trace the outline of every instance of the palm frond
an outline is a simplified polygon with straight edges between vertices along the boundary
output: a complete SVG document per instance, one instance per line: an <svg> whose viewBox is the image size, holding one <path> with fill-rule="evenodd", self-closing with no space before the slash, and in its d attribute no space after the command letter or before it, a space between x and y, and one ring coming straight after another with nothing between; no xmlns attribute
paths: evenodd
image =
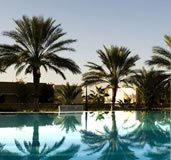
<svg viewBox="0 0 171 160"><path fill-rule="evenodd" d="M24 15L20 20L14 20L16 26L15 30L4 32L3 31L3 35L8 37L15 41L13 45L1 44L0 47L0 59L5 69L10 66L15 65L15 69L17 69L17 74L18 74L25 69L25 74L31 73L35 67L39 70L41 66L47 71L48 67L53 70L58 74L65 78L63 71L67 69L73 73L73 74L77 74L81 73L79 66L72 60L68 58L64 58L57 56L57 53L61 51L74 51L74 48L68 46L77 41L74 39L62 39L66 34L61 27L61 24L55 26L55 21L51 18L44 19L42 16L38 17L34 16L30 18ZM24 66L25 63L25 68Z"/></svg>
<svg viewBox="0 0 171 160"><path fill-rule="evenodd" d="M25 64L23 65L22 65L19 67L18 68L16 72L16 76L18 76L23 70L26 66Z"/></svg>
<svg viewBox="0 0 171 160"><path fill-rule="evenodd" d="M165 35L164 38L164 40L169 47L171 48L171 36L167 35Z"/></svg>
<svg viewBox="0 0 171 160"><path fill-rule="evenodd" d="M108 48L105 45L104 47L104 51L102 50L98 50L97 53L102 63L102 65L98 65L98 64L92 62L88 62L88 64L86 65L89 69L89 71L83 74L83 76L82 80L88 84L89 85L97 84L102 83L107 83L111 86L119 86L117 85L121 82L125 82L127 80L125 80L127 75L134 73L134 71L130 69L135 65L135 62L139 59L138 55L137 55L130 57L129 56L130 52L131 54L130 50L124 47L110 46L112 47Z"/></svg>
<svg viewBox="0 0 171 160"><path fill-rule="evenodd" d="M156 47L153 47L153 54L154 54L151 59L152 60L148 60L145 62L149 65L163 67L170 70L171 68L171 52L168 50L158 46L154 46ZM167 35L164 36L165 39L164 39L167 45L171 48L171 37Z"/></svg>
<svg viewBox="0 0 171 160"><path fill-rule="evenodd" d="M71 85L69 83L65 83L67 84L65 85L60 88L56 89L56 92L58 96L57 97L57 101L62 103L63 104L72 104L78 95L81 94L82 91L81 86L79 86L75 84Z"/></svg>

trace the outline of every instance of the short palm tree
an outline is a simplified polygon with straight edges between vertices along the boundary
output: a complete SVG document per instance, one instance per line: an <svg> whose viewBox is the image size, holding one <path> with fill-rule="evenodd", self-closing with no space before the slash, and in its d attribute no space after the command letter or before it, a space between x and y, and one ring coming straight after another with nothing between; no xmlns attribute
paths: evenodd
<svg viewBox="0 0 171 160"><path fill-rule="evenodd" d="M119 86L121 83L125 83L127 80L127 75L133 73L132 67L135 66L135 62L139 59L138 55L137 55L130 57L129 56L131 52L130 50L124 47L111 46L110 48L106 48L104 45L104 51L102 50L98 50L97 53L102 63L102 65L99 65L89 61L87 67L89 68L89 72L83 74L83 81L88 84L91 85L91 84L106 83L112 88L112 110L113 110L115 103L116 96L117 90Z"/></svg>
<svg viewBox="0 0 171 160"><path fill-rule="evenodd" d="M89 96L88 95L88 100L93 103L96 103L98 107L100 104L104 104L105 98L105 97L109 95L106 93L105 92L105 88L99 87L96 86L96 90L94 91L95 90L91 90Z"/></svg>
<svg viewBox="0 0 171 160"><path fill-rule="evenodd" d="M150 65L155 65L159 67L164 67L166 69L171 70L171 51L168 50L158 46L154 47L153 46L153 50L154 56L153 54L152 59L147 61L146 63ZM165 35L164 38L164 40L168 47L171 49L171 36Z"/></svg>
<svg viewBox="0 0 171 160"><path fill-rule="evenodd" d="M144 104L148 109L152 109L150 108L155 107L160 104L160 100L163 92L164 92L164 88L166 84L167 86L167 80L169 77L169 75L164 73L164 71L157 71L152 69L148 70L144 69L137 70L135 75L130 76L129 81L129 83L136 86L137 88L137 93L139 96L139 101L141 101L136 103Z"/></svg>
<svg viewBox="0 0 171 160"><path fill-rule="evenodd" d="M79 94L81 94L82 90L81 87L75 84L70 85L69 83L66 83L66 85L63 85L60 89L59 87L56 91L57 97L56 99L58 103L63 104L73 104L74 101Z"/></svg>
<svg viewBox="0 0 171 160"><path fill-rule="evenodd" d="M38 106L39 98L39 86L41 73L40 68L43 67L46 71L49 69L54 70L56 73L61 75L65 80L65 76L63 70L67 69L75 74L80 73L80 69L78 65L73 61L71 59L65 58L60 57L57 53L64 51L74 51L73 48L67 46L77 40L70 39L64 40L60 39L67 33L64 33L60 25L54 25L55 21L51 18L45 19L42 17L34 17L30 18L24 15L21 20L15 20L16 29L8 32L5 32L2 34L10 38L15 41L13 45L5 44L0 44L0 60L5 68L15 65L16 75L18 75L21 71L25 70L25 74L29 73L33 73L34 93L35 110L39 112L39 104Z"/></svg>

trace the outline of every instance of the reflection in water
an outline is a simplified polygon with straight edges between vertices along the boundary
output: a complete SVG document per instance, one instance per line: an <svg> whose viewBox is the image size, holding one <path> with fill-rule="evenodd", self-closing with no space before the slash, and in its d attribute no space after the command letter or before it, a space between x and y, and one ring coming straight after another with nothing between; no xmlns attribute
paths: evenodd
<svg viewBox="0 0 171 160"><path fill-rule="evenodd" d="M15 143L17 147L24 155L22 155L20 156L24 159L31 160L46 160L44 159L53 160L59 159L64 160L68 160L75 156L75 155L78 151L80 146L79 145L75 145L73 144L69 147L63 151L57 151L58 147L59 149L63 143L65 139L64 136L60 141L55 143L52 147L48 147L46 143L40 151L40 146L36 145L34 145L34 142L28 142L24 141L24 148L16 139Z"/></svg>
<svg viewBox="0 0 171 160"><path fill-rule="evenodd" d="M170 134L170 127L169 129L170 124L168 123L168 119L169 113L165 118L160 116L163 116L163 114L151 112L138 112L140 121L140 123L132 132L127 134L127 138L131 141L129 142L133 142L136 147L138 146L142 148L144 148L146 144L147 145L151 148L144 153L144 155L152 160L170 160L171 152L170 141L171 143ZM163 129L164 125L166 128L168 124L168 129Z"/></svg>
<svg viewBox="0 0 171 160"><path fill-rule="evenodd" d="M101 154L99 158L97 159L104 160L110 160L114 159L123 160L132 160L137 159L135 156L134 152L130 149L129 148L129 143L126 142L123 137L118 134L118 131L116 125L115 114L113 111L111 115L112 123L112 128L110 129L106 126L104 126L104 132L97 131L97 133L91 132L92 131L81 130L80 132L82 135L82 141L89 146L89 148L85 150L89 151L89 155L91 155L98 152L101 152Z"/></svg>
<svg viewBox="0 0 171 160"><path fill-rule="evenodd" d="M154 151L152 151L150 150L146 152L148 153L144 154L151 159L149 160L170 160L171 158L171 146L169 146L170 144L167 146L161 147L163 146L157 147L158 148Z"/></svg>
<svg viewBox="0 0 171 160"><path fill-rule="evenodd" d="M127 139L128 137L131 142L135 142L138 146L143 147L146 145L147 145L151 146L149 147L160 146L166 143L170 142L170 132L167 130L161 129L163 128L159 125L161 120L160 114L152 112L139 112L139 115L140 123L132 132L127 134ZM165 125L164 121L163 120L163 125Z"/></svg>
<svg viewBox="0 0 171 160"><path fill-rule="evenodd" d="M80 147L79 145L75 145L73 144L66 149L62 151L57 151L62 145L64 143L65 137L62 138L59 142L55 142L53 146L52 147L48 147L47 144L44 144L44 145L40 151L39 133L39 115L35 115L34 118L33 135L32 142L28 142L24 141L24 146L23 146L16 140L15 139L15 144L18 149L23 155L20 156L23 158L29 160L38 160L45 159L52 160L59 159L59 158L63 160L67 160L73 157L78 151Z"/></svg>
<svg viewBox="0 0 171 160"><path fill-rule="evenodd" d="M171 151L170 142L170 115L165 113L153 112L137 112L137 117L135 117L135 112L117 112L108 113L102 112L97 115L97 112L93 113L86 112L82 113L73 113L61 113L59 118L59 114L20 114L0 115L0 160L58 160L56 159L65 160L81 160L79 159L88 160L95 159L104 160L133 160L137 159L142 160L170 160L170 149Z"/></svg>
<svg viewBox="0 0 171 160"><path fill-rule="evenodd" d="M59 119L57 121L59 122L53 123L59 125L60 125L62 130L65 130L67 134L69 131L73 132L77 131L76 127L81 125L81 121L80 123L79 120L78 121L80 115L79 114L71 115L63 114L65 115L60 115L60 118L59 116L55 118Z"/></svg>
<svg viewBox="0 0 171 160"><path fill-rule="evenodd" d="M19 160L20 158L18 154L11 152L5 149L4 150L5 145L0 143L0 160Z"/></svg>

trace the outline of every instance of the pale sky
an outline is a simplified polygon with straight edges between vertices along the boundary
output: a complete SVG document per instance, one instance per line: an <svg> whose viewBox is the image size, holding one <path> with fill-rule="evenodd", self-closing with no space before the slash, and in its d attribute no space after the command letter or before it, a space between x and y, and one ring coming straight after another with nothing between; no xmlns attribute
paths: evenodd
<svg viewBox="0 0 171 160"><path fill-rule="evenodd" d="M96 51L98 49L103 49L103 45L109 46L112 45L124 46L128 48L132 51L132 55L137 54L142 58L137 63L137 68L144 66L144 61L150 58L152 54L152 47L157 45L165 47L163 36L167 34L171 35L171 23L170 19L171 13L171 0L0 0L0 19L1 23L0 28L0 32L12 30L16 27L13 19L20 19L22 15L33 16L37 16L52 17L56 20L56 24L61 23L63 29L67 34L66 38L78 39L76 43L71 46L77 50L74 53L68 52L64 54L65 57L72 58L80 67L83 73L88 70L85 66L88 60L100 64ZM81 75L72 75L71 73L65 72L67 78L66 82L58 75L53 72L46 73L42 70L41 82L59 84L68 82L73 83L81 83ZM0 81L16 81L16 79L22 79L25 81L32 81L32 75L21 75L16 78L14 69L10 67L7 72L0 75ZM0 43L10 43L10 39L5 37L0 34ZM59 55L63 56L63 53Z"/></svg>

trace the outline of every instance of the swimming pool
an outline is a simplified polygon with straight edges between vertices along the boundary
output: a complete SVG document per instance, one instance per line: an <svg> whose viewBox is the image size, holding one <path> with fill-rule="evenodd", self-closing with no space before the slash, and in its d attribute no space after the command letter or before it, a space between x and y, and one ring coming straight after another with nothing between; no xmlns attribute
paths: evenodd
<svg viewBox="0 0 171 160"><path fill-rule="evenodd" d="M56 159L65 160L97 160L95 159L104 160L132 160L136 159L143 160L170 160L170 149L171 151L170 143L171 133L170 122L170 113L150 112L129 112L117 111L115 112L81 112L73 113L33 114L0 114L0 160L32 160L58 160Z"/></svg>

